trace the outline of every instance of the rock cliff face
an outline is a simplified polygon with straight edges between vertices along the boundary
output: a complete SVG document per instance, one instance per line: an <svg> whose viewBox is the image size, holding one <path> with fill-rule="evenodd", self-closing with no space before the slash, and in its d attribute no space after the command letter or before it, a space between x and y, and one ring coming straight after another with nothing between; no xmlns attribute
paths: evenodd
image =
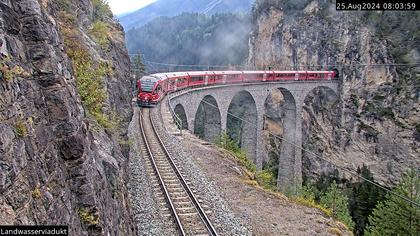
<svg viewBox="0 0 420 236"><path fill-rule="evenodd" d="M335 95L325 90L318 90L307 96L303 117L304 121L303 126L304 147L339 166L354 170L365 164L371 169L376 179L385 184L392 185L398 181L402 173L410 168L418 168L420 164L419 157L419 92L420 66L360 66L366 64L419 63L418 27L408 28L412 24L419 24L419 14L414 13L404 16L394 12L387 15L374 13L336 12L335 5L327 1L299 1L303 7L298 9L292 1L278 1L260 0L254 8L254 28L251 34L249 64L284 69L326 69L329 64L340 70L340 93ZM331 171L336 168L304 151L303 157L304 173L305 178L316 177L322 173ZM276 115L276 106L266 106L268 127L275 127L275 131L281 136L281 122ZM275 157L276 141L272 141L268 151ZM380 19L389 20L381 25Z"/></svg>
<svg viewBox="0 0 420 236"><path fill-rule="evenodd" d="M126 137L127 125L132 113L128 88L129 60L124 44L124 37L122 29L114 20L102 1L94 0L69 1L65 0L3 0L0 4L0 195L0 224L61 224L70 226L70 235L132 235L137 233L132 221L128 202L125 171L127 166L128 144ZM105 24L108 33L98 41L101 35L97 34L97 24ZM82 74L87 70L80 70L88 64L93 74ZM74 38L69 38L69 32L74 32ZM93 95L92 91L100 91L99 95ZM80 60L82 56L91 60ZM99 69L102 73L94 73ZM94 84L97 89L91 89Z"/></svg>

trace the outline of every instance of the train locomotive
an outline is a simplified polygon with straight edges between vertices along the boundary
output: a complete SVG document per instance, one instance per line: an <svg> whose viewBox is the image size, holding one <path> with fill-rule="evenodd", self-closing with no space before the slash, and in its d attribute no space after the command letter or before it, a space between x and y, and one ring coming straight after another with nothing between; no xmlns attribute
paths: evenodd
<svg viewBox="0 0 420 236"><path fill-rule="evenodd" d="M328 80L338 79L338 70L335 69L330 71L200 71L178 72L159 73L146 76L143 77L137 81L137 104L142 107L153 107L166 95L170 93L188 88L195 87L209 86L231 84L269 82L290 81L305 81Z"/></svg>

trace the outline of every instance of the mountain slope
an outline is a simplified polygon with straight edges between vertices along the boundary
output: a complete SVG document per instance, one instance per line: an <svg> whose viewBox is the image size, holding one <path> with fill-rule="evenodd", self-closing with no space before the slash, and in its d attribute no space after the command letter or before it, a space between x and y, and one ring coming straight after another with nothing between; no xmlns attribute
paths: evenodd
<svg viewBox="0 0 420 236"><path fill-rule="evenodd" d="M303 10L292 5L296 1L286 1L274 6L270 0L259 0L254 12L254 29L251 35L249 63L257 66L306 65L344 65L340 68L341 79L340 94L341 104L315 98L328 95L320 93L308 95L305 101L303 132L303 146L320 156L327 157L329 161L345 168L355 169L364 165L370 168L376 180L390 186L396 184L404 172L412 167L419 166L418 154L420 137L419 100L419 66L381 66L369 67L359 66L355 67L349 65L408 63L419 63L419 37L418 25L420 21L420 14L413 12L362 13L337 12L328 1L307 1ZM314 179L323 172L334 171L332 166L304 151L303 156L303 174L308 179Z"/></svg>
<svg viewBox="0 0 420 236"><path fill-rule="evenodd" d="M130 53L143 53L146 59L150 61L175 64L200 65L218 65L241 64L246 60L248 52L248 37L250 30L250 20L248 15L227 13L210 15L195 13L184 13L174 17L160 17L145 25L137 29L132 29L127 32L127 46Z"/></svg>
<svg viewBox="0 0 420 236"><path fill-rule="evenodd" d="M137 28L149 22L155 18L161 16L175 16L185 12L194 12L208 14L220 13L235 12L247 12L251 9L252 0L158 0L158 1L130 14L120 17L119 19L126 31L132 28Z"/></svg>
<svg viewBox="0 0 420 236"><path fill-rule="evenodd" d="M69 225L68 235L138 235L131 213L127 187L127 165L129 144L125 144L128 124L132 113L128 88L131 84L125 75L130 74L130 63L125 46L122 27L114 21L113 16L104 1L74 1L66 0L54 1L0 1L0 186L0 225ZM111 117L119 117L109 123Z"/></svg>

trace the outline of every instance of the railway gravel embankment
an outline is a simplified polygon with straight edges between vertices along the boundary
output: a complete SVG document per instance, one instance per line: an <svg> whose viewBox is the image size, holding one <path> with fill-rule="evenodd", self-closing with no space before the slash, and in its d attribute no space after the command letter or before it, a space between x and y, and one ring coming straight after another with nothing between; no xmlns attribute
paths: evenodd
<svg viewBox="0 0 420 236"><path fill-rule="evenodd" d="M198 197L206 212L216 229L219 235L334 235L338 232L342 235L351 235L338 224L315 209L299 205L265 191L260 188L248 184L248 178L244 173L243 167L233 158L222 150L197 138L185 130L182 136L176 134L176 128L172 121L165 101L151 112L160 135L168 149L182 167L181 171L187 179L191 188ZM134 147L131 154L130 167L131 172L130 185L130 195L133 206L137 224L142 235L169 235L165 230L164 223L159 216L157 202L153 194L141 155L137 140L139 136L138 113L135 109L133 121L130 127L130 136Z"/></svg>

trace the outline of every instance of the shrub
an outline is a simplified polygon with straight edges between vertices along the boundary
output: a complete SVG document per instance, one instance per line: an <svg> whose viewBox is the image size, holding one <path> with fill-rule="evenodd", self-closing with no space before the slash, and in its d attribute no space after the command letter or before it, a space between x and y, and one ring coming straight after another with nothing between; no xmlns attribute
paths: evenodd
<svg viewBox="0 0 420 236"><path fill-rule="evenodd" d="M14 66L9 66L8 63L10 60L9 56L5 58L2 58L0 61L0 72L4 80L9 81L13 80L15 77L20 76L28 77L30 75L21 67L16 65Z"/></svg>
<svg viewBox="0 0 420 236"><path fill-rule="evenodd" d="M361 121L360 122L357 132L360 133L361 131L365 131L365 133L364 135L367 141L373 140L371 141L376 142L378 141L378 135L381 133L371 126L366 124Z"/></svg>
<svg viewBox="0 0 420 236"><path fill-rule="evenodd" d="M106 0L91 0L92 2L94 18L97 19L103 19L108 16L112 16L112 13L110 8Z"/></svg>
<svg viewBox="0 0 420 236"><path fill-rule="evenodd" d="M40 186L38 184L33 191L32 193L32 197L35 199L37 199L41 198L42 195L40 190Z"/></svg>
<svg viewBox="0 0 420 236"><path fill-rule="evenodd" d="M16 134L20 137L26 137L28 133L28 132L25 122L21 121L23 120L18 120L17 122L16 120L15 126Z"/></svg>
<svg viewBox="0 0 420 236"><path fill-rule="evenodd" d="M357 95L353 94L351 94L350 97L350 99L352 103L355 107L359 107L360 105L359 99Z"/></svg>
<svg viewBox="0 0 420 236"><path fill-rule="evenodd" d="M101 21L95 21L92 26L89 30L89 35L93 38L96 43L104 49L108 49L107 48L109 44L108 34L109 32L109 24L106 23Z"/></svg>
<svg viewBox="0 0 420 236"><path fill-rule="evenodd" d="M329 208L332 210L332 215L333 219L336 219L344 223L348 226L348 228L352 230L354 227L354 222L353 222L349 212L348 203L348 199L338 187L338 186L335 181L334 181L327 190L321 197L320 202L324 207Z"/></svg>
<svg viewBox="0 0 420 236"><path fill-rule="evenodd" d="M52 5L58 9L56 10L62 11L66 11L66 12L70 10L70 5L71 7L69 0L52 0L52 2L50 3L54 4Z"/></svg>
<svg viewBox="0 0 420 236"><path fill-rule="evenodd" d="M405 200L408 199L416 203L420 203L420 181L418 169L413 169L404 175L398 186L390 193L387 194L384 201L380 202L375 208L369 218L369 224L365 231L365 235L373 236L380 235L405 235L410 236L419 235L420 231L420 208L412 203ZM401 196L405 197L407 199L402 199Z"/></svg>
<svg viewBox="0 0 420 236"><path fill-rule="evenodd" d="M106 62L95 62L86 47L80 43L81 39L80 33L75 29L64 22L64 27L62 27L61 31L64 37L64 41L66 48L66 52L72 61L74 73L76 78L76 82L77 88L82 100L83 106L87 109L88 116L92 116L102 127L109 129L115 127L115 122L110 117L103 113L103 108L107 98L107 94L103 84L103 77L108 75L109 77L113 72L110 63Z"/></svg>
<svg viewBox="0 0 420 236"><path fill-rule="evenodd" d="M264 169L266 170L257 171L255 175L255 178L259 185L263 187L264 188L272 190L276 190L277 184L277 180L274 175L271 169Z"/></svg>
<svg viewBox="0 0 420 236"><path fill-rule="evenodd" d="M87 224L88 225L95 226L99 224L99 216L88 210L84 208L79 208L78 213L79 217L83 223Z"/></svg>
<svg viewBox="0 0 420 236"><path fill-rule="evenodd" d="M378 109L378 116L380 117L387 118L393 120L395 119L395 115L394 113L390 107L382 107Z"/></svg>
<svg viewBox="0 0 420 236"><path fill-rule="evenodd" d="M246 167L249 172L255 173L256 169L255 165L252 161L248 159L246 152L240 148L236 141L235 141L229 137L229 135L225 132L223 132L220 136L216 138L215 143L215 144L221 148L225 149L232 152L235 157Z"/></svg>

